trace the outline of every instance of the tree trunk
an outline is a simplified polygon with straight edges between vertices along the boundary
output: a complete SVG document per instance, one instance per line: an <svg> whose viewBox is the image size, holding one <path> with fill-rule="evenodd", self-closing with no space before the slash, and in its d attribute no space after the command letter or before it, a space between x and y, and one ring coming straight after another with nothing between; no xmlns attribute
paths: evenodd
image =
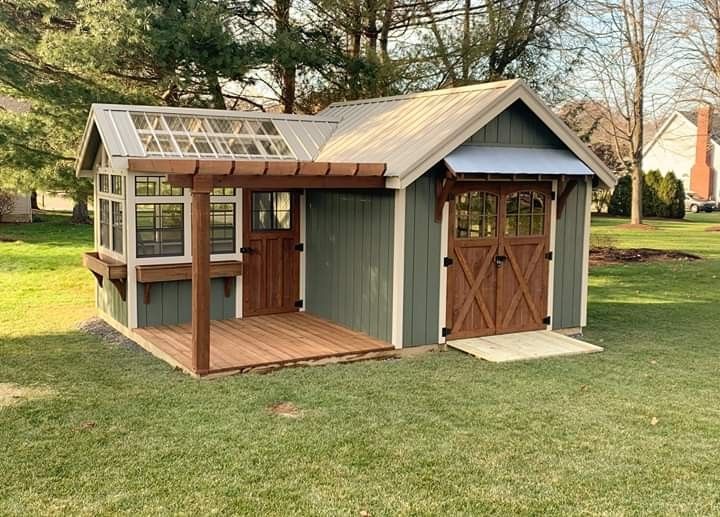
<svg viewBox="0 0 720 517"><path fill-rule="evenodd" d="M293 113L296 99L296 80L297 66L294 64L290 65L288 60L284 63L278 61L275 66L277 77L278 75L281 89L280 95L284 113ZM292 5L292 0L276 0L274 13L275 19L275 38L280 41L290 34L291 28L290 12Z"/></svg>
<svg viewBox="0 0 720 517"><path fill-rule="evenodd" d="M89 214L87 203L86 201L75 201L71 218L71 222L75 224L92 224L92 220Z"/></svg>
<svg viewBox="0 0 720 517"><path fill-rule="evenodd" d="M642 170L635 164L632 169L632 184L631 207L631 224L642 224L642 209L643 177Z"/></svg>

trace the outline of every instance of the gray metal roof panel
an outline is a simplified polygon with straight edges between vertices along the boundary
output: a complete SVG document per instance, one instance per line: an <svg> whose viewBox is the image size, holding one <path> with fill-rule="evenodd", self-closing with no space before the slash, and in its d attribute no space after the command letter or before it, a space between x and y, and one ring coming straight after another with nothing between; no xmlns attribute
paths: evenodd
<svg viewBox="0 0 720 517"><path fill-rule="evenodd" d="M592 175L592 171L570 151L565 149L533 148L514 148L508 153L508 147L479 145L462 145L445 157L444 161L453 172L467 174L482 173L505 174L536 174L559 175Z"/></svg>

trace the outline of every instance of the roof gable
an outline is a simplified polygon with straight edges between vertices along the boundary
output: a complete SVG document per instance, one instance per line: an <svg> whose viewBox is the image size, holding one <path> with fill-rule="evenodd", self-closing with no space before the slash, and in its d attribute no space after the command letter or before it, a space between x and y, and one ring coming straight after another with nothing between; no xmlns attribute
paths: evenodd
<svg viewBox="0 0 720 517"><path fill-rule="evenodd" d="M388 186L404 188L487 125L516 102L521 101L532 115L538 118L550 132L592 170L607 185L614 185L615 177L578 137L519 79L405 96L392 97L333 104L321 113L340 119L338 127L317 156L319 161L356 161L360 159L387 163Z"/></svg>

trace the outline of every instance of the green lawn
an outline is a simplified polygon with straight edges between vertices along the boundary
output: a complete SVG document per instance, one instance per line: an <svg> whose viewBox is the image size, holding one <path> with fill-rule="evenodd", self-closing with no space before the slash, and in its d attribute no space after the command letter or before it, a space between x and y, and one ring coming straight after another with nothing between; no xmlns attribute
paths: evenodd
<svg viewBox="0 0 720 517"><path fill-rule="evenodd" d="M620 219L596 219L594 232L612 235L618 245L688 250L706 256L706 261L604 267L592 270L587 338L607 348L602 354L500 365L485 363L456 352L428 354L410 359L284 370L268 375L248 375L203 382L191 379L145 353L102 343L75 330L75 322L93 314L93 279L80 265L80 253L91 247L91 229L68 225L64 217L44 216L45 222L28 226L0 225L0 237L19 240L0 243L0 384L47 389L46 396L0 409L0 514L201 514L214 513L350 515L445 514L720 514L720 376L720 233L704 232L707 226L720 224L720 214L700 214L684 222L650 221L660 229L654 232L619 232ZM287 400L302 409L301 418L291 419L268 413L268 405Z"/></svg>

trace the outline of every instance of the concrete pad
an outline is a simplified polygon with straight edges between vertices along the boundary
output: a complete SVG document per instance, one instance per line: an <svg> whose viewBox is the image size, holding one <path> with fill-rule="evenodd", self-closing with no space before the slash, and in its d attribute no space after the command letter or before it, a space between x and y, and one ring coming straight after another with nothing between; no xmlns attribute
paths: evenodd
<svg viewBox="0 0 720 517"><path fill-rule="evenodd" d="M604 348L551 331L542 330L536 331L497 335L448 341L447 345L453 348L491 362L503 362L599 352Z"/></svg>

